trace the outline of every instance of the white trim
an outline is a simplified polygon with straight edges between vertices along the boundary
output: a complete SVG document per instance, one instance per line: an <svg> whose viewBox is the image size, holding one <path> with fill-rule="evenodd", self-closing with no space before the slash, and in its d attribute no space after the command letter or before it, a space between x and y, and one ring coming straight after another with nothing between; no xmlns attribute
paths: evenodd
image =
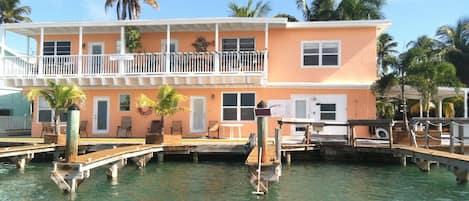
<svg viewBox="0 0 469 201"><path fill-rule="evenodd" d="M132 103L131 99L132 101L131 97L132 97L130 93L120 93L118 97L118 111L121 112L131 112L131 101ZM121 95L128 95L129 97L129 102L130 100L129 105L129 110L127 111L123 110L125 111L121 110L121 106L120 108L121 104L120 99Z"/></svg>
<svg viewBox="0 0 469 201"><path fill-rule="evenodd" d="M254 116L254 120L241 120L241 108L244 106L241 106L241 94L247 94L251 93L254 94L254 108L256 107L257 101L257 93L254 91L222 91L221 94L220 101L221 99L220 106L220 122L224 123L235 122L247 122L245 123L251 122L255 122L256 118ZM223 94L237 94L237 106L226 106L229 108L236 108L237 110L237 120L224 120L223 117L223 107L224 109L223 102ZM247 108L245 105L244 108Z"/></svg>
<svg viewBox="0 0 469 201"><path fill-rule="evenodd" d="M206 122L206 109L207 107L206 102L207 104L206 97L204 96L191 96L190 99L190 132L193 133L201 133L205 132L205 128L207 127ZM202 115L204 116L203 119L204 119L202 129L200 130L194 130L193 126L194 122L193 116L194 100L197 100L195 99L199 99L203 100L203 107L202 109L204 114Z"/></svg>
<svg viewBox="0 0 469 201"><path fill-rule="evenodd" d="M109 131L110 131L109 127L110 123L110 97L108 96L94 96L93 99L93 111L92 115L93 115L92 127L92 132L93 134L106 135L106 134L109 135ZM99 101L107 101L107 126L106 124L107 129L101 131L97 130L97 102Z"/></svg>
<svg viewBox="0 0 469 201"><path fill-rule="evenodd" d="M264 85L267 87L278 88L305 88L324 89L370 89L372 84L373 83L325 83L305 82L268 82Z"/></svg>
<svg viewBox="0 0 469 201"><path fill-rule="evenodd" d="M389 27L392 23L392 21L388 20L345 20L343 21L323 21L301 22L287 22L286 24L286 28L326 28L347 27L377 27L379 31L383 31Z"/></svg>
<svg viewBox="0 0 469 201"><path fill-rule="evenodd" d="M126 20L104 21L92 21L70 22L45 22L23 23L19 23L1 24L0 27L7 29L41 28L42 27L46 28L49 27L76 27L81 26L85 27L108 26L140 26L163 25L175 25L198 24L214 24L219 23L219 24L242 23L263 23L261 24L268 23L281 24L285 25L287 22L287 18L271 18L261 17L257 18L235 17L216 17L214 18L184 18L168 19L150 20L152 19L144 20Z"/></svg>
<svg viewBox="0 0 469 201"><path fill-rule="evenodd" d="M341 47L342 45L340 40L303 40L305 41L301 41L301 68L340 68L341 66ZM323 47L322 49L324 43L337 43L338 45L338 58L337 65L323 65L322 62L322 56L324 55L322 51ZM318 61L319 65L304 65L304 45L307 43L315 43L319 44Z"/></svg>

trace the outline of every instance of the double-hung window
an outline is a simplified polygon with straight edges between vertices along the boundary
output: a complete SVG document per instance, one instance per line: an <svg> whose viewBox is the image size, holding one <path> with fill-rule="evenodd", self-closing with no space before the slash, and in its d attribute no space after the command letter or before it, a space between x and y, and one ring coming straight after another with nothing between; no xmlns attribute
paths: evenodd
<svg viewBox="0 0 469 201"><path fill-rule="evenodd" d="M336 104L320 104L320 120L336 120Z"/></svg>
<svg viewBox="0 0 469 201"><path fill-rule="evenodd" d="M47 41L43 43L43 54L44 56L43 61L43 65L47 67L50 67L44 72L47 73L66 73L64 72L70 73L67 71L60 71L65 69L63 69L63 67L72 65L71 64L71 42L69 41ZM58 68L62 69L61 70L56 69Z"/></svg>
<svg viewBox="0 0 469 201"><path fill-rule="evenodd" d="M44 44L43 49L43 55L47 56L51 56L70 55L71 53L71 42L69 41L47 41L42 44Z"/></svg>
<svg viewBox="0 0 469 201"><path fill-rule="evenodd" d="M130 99L130 95L128 94L121 94L119 97L119 110L122 112L126 112L130 111L130 104L131 100Z"/></svg>
<svg viewBox="0 0 469 201"><path fill-rule="evenodd" d="M325 67L329 66L334 67L340 65L340 41L303 41L302 44L302 67L313 67L320 66Z"/></svg>
<svg viewBox="0 0 469 201"><path fill-rule="evenodd" d="M229 92L231 93L223 93L222 98L222 121L251 121L255 120L254 114L255 102L255 93L235 93Z"/></svg>
<svg viewBox="0 0 469 201"><path fill-rule="evenodd" d="M253 38L226 38L222 39L222 51L255 51L255 39Z"/></svg>
<svg viewBox="0 0 469 201"><path fill-rule="evenodd" d="M52 122L54 117L54 113L44 98L40 97L38 99L38 122ZM61 122L65 122L67 119L67 114L65 113L63 113L60 117Z"/></svg>

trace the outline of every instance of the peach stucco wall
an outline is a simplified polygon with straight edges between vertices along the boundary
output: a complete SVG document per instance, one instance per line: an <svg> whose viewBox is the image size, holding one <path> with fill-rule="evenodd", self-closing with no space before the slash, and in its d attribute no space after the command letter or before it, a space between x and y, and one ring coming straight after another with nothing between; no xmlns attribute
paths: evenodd
<svg viewBox="0 0 469 201"><path fill-rule="evenodd" d="M201 96L206 97L206 125L211 120L221 121L221 98L222 92L256 92L256 102L263 100L268 101L272 99L290 99L292 94L343 94L347 95L347 119L371 119L375 118L375 98L370 90L364 89L358 90L334 90L271 88L246 88L242 89L224 88L213 88L209 89L178 89L178 92L183 94L188 97L187 101L180 104L188 108L190 104L190 96ZM140 115L137 111L136 101L140 94L145 94L150 97L156 97L157 88L149 90L149 89L142 90L132 89L127 90L123 89L107 90L86 90L87 101L81 105L81 120L88 120L88 134L92 133L93 100L95 96L107 96L110 100L110 130L108 134L102 135L92 135L94 136L111 137L115 136L117 127L119 125L122 116L132 116L132 136L137 137L142 137L147 133L147 129L150 125L151 120L156 119L160 119L154 114L144 116ZM165 119L165 132L168 133L170 128L171 120L183 120L183 135L191 135L189 126L190 116L190 112L179 112L173 116ZM119 112L119 94L131 94L131 112ZM243 123L242 132L243 136L247 137L249 133L256 132L256 126L255 121L249 121L236 123ZM37 110L34 109L32 131L34 136L40 136L41 125L37 121ZM274 128L278 126L276 122L277 118L270 118L269 123L269 134L273 135ZM283 135L290 135L290 128L286 125L282 130ZM228 129L226 133L222 133L222 136L228 136Z"/></svg>

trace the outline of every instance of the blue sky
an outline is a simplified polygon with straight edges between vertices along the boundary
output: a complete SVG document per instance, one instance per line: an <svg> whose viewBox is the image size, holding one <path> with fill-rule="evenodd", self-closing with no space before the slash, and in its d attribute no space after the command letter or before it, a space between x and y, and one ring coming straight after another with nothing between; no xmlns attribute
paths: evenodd
<svg viewBox="0 0 469 201"><path fill-rule="evenodd" d="M458 19L463 16L469 16L469 0L388 0L386 5L383 10L386 18L392 20L393 24L387 31L400 43L399 51L403 50L404 44L422 35L434 36L437 27L446 24L455 24ZM104 10L104 0L22 0L22 5L29 5L32 9L31 19L35 22L87 21L96 21L111 20L115 19L115 10L111 9L106 13ZM155 10L148 6L144 5L141 19L193 18L194 17L223 17L229 15L228 4L231 0L158 0L160 6L160 10ZM269 17L281 12L291 14L302 20L302 14L296 7L295 0L270 0L272 10L269 15ZM7 40L7 45L22 52L25 51L26 44L25 40L20 40L16 37L9 36ZM232 0L238 4L245 4L249 0Z"/></svg>

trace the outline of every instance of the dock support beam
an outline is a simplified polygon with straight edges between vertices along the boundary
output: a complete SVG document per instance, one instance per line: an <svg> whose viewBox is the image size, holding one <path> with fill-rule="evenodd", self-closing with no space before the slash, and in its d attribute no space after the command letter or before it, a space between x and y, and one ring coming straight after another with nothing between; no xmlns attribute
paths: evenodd
<svg viewBox="0 0 469 201"><path fill-rule="evenodd" d="M415 162L417 166L418 166L421 171L425 172L429 172L430 170L430 161L421 159L416 159Z"/></svg>
<svg viewBox="0 0 469 201"><path fill-rule="evenodd" d="M111 163L107 171L106 170L106 175L110 178L114 179L118 177L118 171L127 164L127 160L125 159L123 159L114 163Z"/></svg>
<svg viewBox="0 0 469 201"><path fill-rule="evenodd" d="M469 171L464 169L460 169L456 167L454 167L452 171L455 174L457 183L459 184L463 184L468 182L467 181L469 180Z"/></svg>
<svg viewBox="0 0 469 201"><path fill-rule="evenodd" d="M198 163L199 159L198 154L197 152L194 152L192 153L193 163Z"/></svg>
<svg viewBox="0 0 469 201"><path fill-rule="evenodd" d="M78 147L79 141L78 143L79 137L78 138L79 133L80 113L79 107L75 104L74 104L68 108L67 117L67 136L66 140L65 159L68 163L69 162L75 161L78 156Z"/></svg>
<svg viewBox="0 0 469 201"><path fill-rule="evenodd" d="M140 169L144 168L149 161L150 161L153 156L153 153L150 153L145 155L132 158L131 159L137 166Z"/></svg>
<svg viewBox="0 0 469 201"><path fill-rule="evenodd" d="M14 164L15 162L16 167L21 170L24 170L26 165L33 157L33 155L23 155L19 156L11 157L10 159Z"/></svg>
<svg viewBox="0 0 469 201"><path fill-rule="evenodd" d="M285 160L287 165L291 165L292 158L291 157L291 153L289 152L285 152Z"/></svg>
<svg viewBox="0 0 469 201"><path fill-rule="evenodd" d="M405 156L400 156L400 162L403 167L406 167L407 163L407 156L403 155Z"/></svg>
<svg viewBox="0 0 469 201"><path fill-rule="evenodd" d="M159 152L158 154L157 152L157 158L159 163L165 162L164 161L164 153L163 152Z"/></svg>

